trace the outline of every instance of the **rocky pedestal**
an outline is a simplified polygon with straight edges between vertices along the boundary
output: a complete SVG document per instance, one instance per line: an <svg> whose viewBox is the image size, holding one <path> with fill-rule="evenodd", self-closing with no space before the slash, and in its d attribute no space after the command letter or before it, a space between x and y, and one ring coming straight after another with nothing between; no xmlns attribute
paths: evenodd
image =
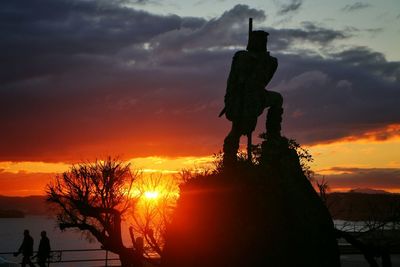
<svg viewBox="0 0 400 267"><path fill-rule="evenodd" d="M195 178L182 187L181 194L172 223L168 230L162 263L162 267L196 267L275 266L294 266L321 267L340 266L338 246L334 235L332 220L326 208L303 173L296 150L289 148L286 138L276 142L264 142L261 162L260 166L250 166L241 162L216 174Z"/></svg>

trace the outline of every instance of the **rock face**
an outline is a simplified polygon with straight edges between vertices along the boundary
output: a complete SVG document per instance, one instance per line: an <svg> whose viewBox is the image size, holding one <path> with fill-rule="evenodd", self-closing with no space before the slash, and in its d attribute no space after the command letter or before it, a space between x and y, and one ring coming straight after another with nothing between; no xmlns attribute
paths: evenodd
<svg viewBox="0 0 400 267"><path fill-rule="evenodd" d="M274 266L316 266L320 267L340 266L339 251L334 234L332 221L328 211L303 173L295 150L289 148L287 142L267 143L263 143L262 163L258 166L251 166L241 163L217 174L199 177L190 181L182 187L180 199L171 225L168 230L162 262L162 267L191 267Z"/></svg>

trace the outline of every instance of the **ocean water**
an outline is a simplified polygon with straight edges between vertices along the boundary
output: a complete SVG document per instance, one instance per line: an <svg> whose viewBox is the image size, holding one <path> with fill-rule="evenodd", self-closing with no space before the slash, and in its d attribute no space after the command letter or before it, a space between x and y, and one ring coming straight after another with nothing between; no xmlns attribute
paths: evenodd
<svg viewBox="0 0 400 267"><path fill-rule="evenodd" d="M28 229L34 240L34 250L37 251L40 240L40 232L45 230L50 241L52 251L53 250L88 249L100 249L101 247L99 243L94 240L90 242L79 232L70 230L66 231L60 231L57 227L55 219L50 217L42 216L27 216L24 218L0 218L0 252L13 252L17 251L23 239L23 233L24 229ZM88 259L94 259L105 258L105 251L91 251L89 252L63 252L62 257L63 260ZM104 262L87 262L75 263L69 263L57 264L57 266L80 266L84 267L89 266L104 266ZM12 255L0 255L0 257L12 262L21 262L22 256L15 257ZM118 258L115 254L109 253L108 258ZM110 261L108 266L118 264L118 261ZM124 242L129 242L127 238Z"/></svg>
<svg viewBox="0 0 400 267"><path fill-rule="evenodd" d="M61 231L58 229L54 218L43 216L28 216L24 218L0 218L0 252L13 252L17 251L22 241L24 229L29 229L31 235L34 239L34 250L37 250L40 239L40 232L45 230L50 240L52 250L87 249L101 249L100 244L96 241L89 242L80 232L74 231ZM105 251L96 251L94 252L65 252L62 256L62 260L87 259L94 259L105 258ZM362 255L344 255L341 257L342 267L367 267L368 265ZM99 261L93 262L56 263L57 266L75 266L79 267L100 266L105 266L104 262ZM9 255L0 255L0 257L8 261L17 263L21 261L22 256L16 257ZM130 240L126 225L123 229L124 244L130 246ZM393 266L400 266L400 255L392 255L392 260ZM109 261L108 266L118 265L119 261ZM336 224L338 226L343 225L348 226L349 224L339 220ZM111 253L107 256L110 258L117 258L117 256ZM355 226L351 226L357 228L361 226L359 223ZM0 260L0 266L9 266L7 265L2 265Z"/></svg>

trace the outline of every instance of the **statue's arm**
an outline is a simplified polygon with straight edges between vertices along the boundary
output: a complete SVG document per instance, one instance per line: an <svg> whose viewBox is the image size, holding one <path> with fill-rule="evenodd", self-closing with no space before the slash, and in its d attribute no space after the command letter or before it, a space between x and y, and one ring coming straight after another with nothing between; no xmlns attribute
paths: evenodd
<svg viewBox="0 0 400 267"><path fill-rule="evenodd" d="M227 85L225 97L225 103L227 103L232 96L235 95L237 89L238 79L238 66L240 59L241 51L240 51L236 53L235 53L234 57L233 57L230 71L227 82Z"/></svg>
<svg viewBox="0 0 400 267"><path fill-rule="evenodd" d="M276 71L278 66L278 62L277 58L270 56L269 57L267 66L266 77L266 84L267 86L273 77Z"/></svg>

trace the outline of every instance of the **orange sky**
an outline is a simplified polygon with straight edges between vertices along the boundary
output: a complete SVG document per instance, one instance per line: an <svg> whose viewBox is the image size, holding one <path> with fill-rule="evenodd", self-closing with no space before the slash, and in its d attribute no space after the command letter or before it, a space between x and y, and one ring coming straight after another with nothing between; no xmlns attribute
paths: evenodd
<svg viewBox="0 0 400 267"><path fill-rule="evenodd" d="M124 1L101 1L105 8L99 8L97 1L74 1L73 6L64 1L44 0L34 5L19 1L0 1L0 6L5 18L22 18L17 20L9 20L0 45L0 59L8 65L0 74L0 195L43 195L46 183L57 174L67 170L70 164L101 159L110 156L131 162L133 167L141 169L148 174L161 172L168 176L184 168L198 168L211 163L213 153L219 153L231 122L217 116L223 107L227 79L233 55L246 47L248 36L248 17L254 18L254 29L269 31L267 50L279 60L279 67L266 89L280 92L284 98L283 134L309 148L315 160L312 166L318 177L325 177L333 190L363 187L400 191L400 75L400 65L397 28L400 19L393 3L366 5L362 8L349 8L346 1L335 1L326 6L316 5L304 0L304 8L299 6L287 14L278 11L285 6L275 1L250 1L247 5L224 1L158 6L146 1L127 7ZM260 117L254 136L265 130L265 113Z"/></svg>
<svg viewBox="0 0 400 267"><path fill-rule="evenodd" d="M366 187L387 190L393 192L400 192L400 183L397 170L400 166L400 137L395 135L385 140L378 140L375 135L369 133L357 139L350 137L336 142L306 146L315 159L311 166L316 173L318 178L329 177L330 185L332 190L344 191L353 188L362 188ZM0 163L0 195L17 195L21 196L30 195L44 194L44 189L49 180L58 173L68 170L70 163L36 162L23 161L19 162L4 162ZM147 174L156 174L161 173L166 176L176 173L183 169L212 168L213 155L200 157L140 157L128 159L131 164L132 168L140 170ZM388 170L394 170L394 178L369 177L357 179L351 177L351 173L362 172L367 173L371 172L375 175ZM396 127L390 126L390 130ZM242 142L246 141L242 137Z"/></svg>

